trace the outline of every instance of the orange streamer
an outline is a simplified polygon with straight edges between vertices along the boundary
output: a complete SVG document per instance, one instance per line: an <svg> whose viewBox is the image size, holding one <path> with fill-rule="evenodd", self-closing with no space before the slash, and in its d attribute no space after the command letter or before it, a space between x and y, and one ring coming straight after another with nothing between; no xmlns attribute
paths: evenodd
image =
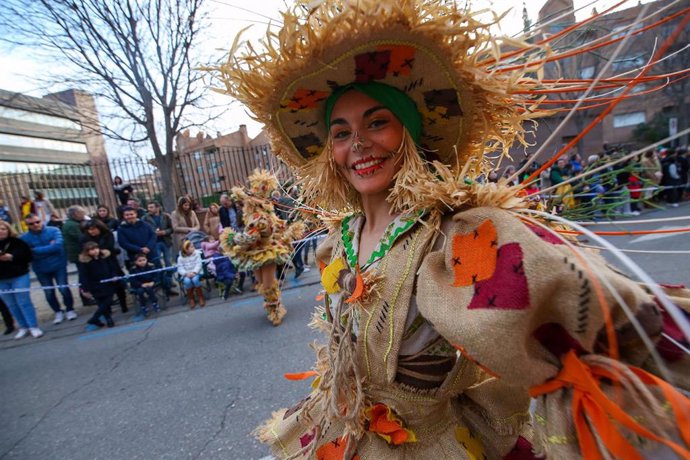
<svg viewBox="0 0 690 460"><path fill-rule="evenodd" d="M618 104L633 88L640 78L644 77L651 67L646 67L630 84L616 100L612 101L608 107L600 114L583 130L573 139L569 142L553 157L523 181L528 183L535 179L543 171L554 164L564 153L568 151L575 145L611 112ZM686 14L682 21L680 21L673 33L666 39L661 47L653 57L651 62L657 62L678 37L690 20L690 14ZM686 8L680 13L686 13L690 12L690 8ZM670 16L674 17L679 14ZM645 28L639 30L641 31L645 29Z"/></svg>
<svg viewBox="0 0 690 460"><path fill-rule="evenodd" d="M681 233L690 232L690 227L685 227L687 228L673 229L642 230L618 231L606 231L592 232L597 235L608 236L627 236L638 235L661 234ZM571 235L580 235L584 233L574 230L555 230L559 233Z"/></svg>
<svg viewBox="0 0 690 460"><path fill-rule="evenodd" d="M690 459L690 450L668 439L663 438L641 425L606 395L600 387L600 380L605 379L620 383L620 376L597 366L589 366L580 360L572 349L563 359L563 368L555 378L543 384L532 387L529 392L532 398L566 388L573 390L572 408L575 425L583 458L598 460L602 458L593 433L590 428L590 423L596 431L603 443L615 458L622 458L634 460L642 460L640 453L623 437L616 425L622 425L638 435L665 445L671 449L682 458ZM638 368L627 366L646 385L658 386L670 404L676 417L678 428L684 441L690 445L690 402L666 382Z"/></svg>
<svg viewBox="0 0 690 460"><path fill-rule="evenodd" d="M297 373L286 373L284 374L284 378L288 380L295 381L304 380L314 376L318 375L316 371L312 370L313 371L308 371Z"/></svg>

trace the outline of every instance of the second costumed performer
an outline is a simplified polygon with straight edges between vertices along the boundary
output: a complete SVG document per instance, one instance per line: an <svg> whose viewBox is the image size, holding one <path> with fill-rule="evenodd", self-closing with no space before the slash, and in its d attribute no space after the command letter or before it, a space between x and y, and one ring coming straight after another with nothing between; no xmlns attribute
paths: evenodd
<svg viewBox="0 0 690 460"><path fill-rule="evenodd" d="M290 260L292 251L292 241L297 239L304 231L304 225L300 223L287 226L285 221L277 217L270 199L272 193L280 187L276 177L267 171L257 170L249 177L250 185L248 191L238 187L232 189L233 199L243 202L243 215L244 231L240 233L228 227L220 234L220 241L225 254L229 256L239 271L253 271L257 281L257 290L263 297L268 320L275 326L280 325L287 311L281 301L280 284L276 277L276 266L285 264Z"/></svg>

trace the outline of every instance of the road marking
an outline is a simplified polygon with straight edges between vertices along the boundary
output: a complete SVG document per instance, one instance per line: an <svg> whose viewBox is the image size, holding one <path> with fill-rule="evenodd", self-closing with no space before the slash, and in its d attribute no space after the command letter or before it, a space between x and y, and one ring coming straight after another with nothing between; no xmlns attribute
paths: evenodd
<svg viewBox="0 0 690 460"><path fill-rule="evenodd" d="M642 242L651 241L659 239L682 235L685 233L661 233L657 234L653 234L643 235L635 238L630 241L630 244L633 244ZM680 229L686 227L678 226L663 226L658 229L661 230L671 230Z"/></svg>
<svg viewBox="0 0 690 460"><path fill-rule="evenodd" d="M129 332L139 330L147 329L153 325L157 321L153 320L148 320L150 321L146 321L134 324L124 326L120 326L84 335L78 337L77 340L82 341L102 338L106 336Z"/></svg>

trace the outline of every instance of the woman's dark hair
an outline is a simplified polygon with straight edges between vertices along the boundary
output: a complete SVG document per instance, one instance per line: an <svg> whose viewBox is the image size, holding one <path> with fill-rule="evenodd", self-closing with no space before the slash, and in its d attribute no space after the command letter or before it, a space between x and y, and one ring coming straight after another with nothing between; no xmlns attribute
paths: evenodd
<svg viewBox="0 0 690 460"><path fill-rule="evenodd" d="M119 185L123 183L123 181L121 177L120 176L116 176L113 178L113 182L115 185Z"/></svg>
<svg viewBox="0 0 690 460"><path fill-rule="evenodd" d="M86 233L88 229L93 228L98 228L103 236L105 234L111 231L101 220L95 219L91 219L93 220L85 221L81 226L81 232Z"/></svg>

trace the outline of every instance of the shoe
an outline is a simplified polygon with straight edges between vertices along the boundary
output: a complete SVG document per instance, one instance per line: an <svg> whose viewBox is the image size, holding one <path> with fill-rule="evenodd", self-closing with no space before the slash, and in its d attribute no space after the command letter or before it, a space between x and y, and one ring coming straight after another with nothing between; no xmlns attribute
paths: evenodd
<svg viewBox="0 0 690 460"><path fill-rule="evenodd" d="M295 268L295 273L294 278L295 280L299 278L300 275L304 272L304 268L302 267L299 267Z"/></svg>
<svg viewBox="0 0 690 460"><path fill-rule="evenodd" d="M160 305L159 307L158 303L154 303L153 302L152 307L154 311L154 312L159 313L160 311Z"/></svg>
<svg viewBox="0 0 690 460"><path fill-rule="evenodd" d="M640 212L638 211L632 211L631 214L633 216L639 216L640 214Z"/></svg>
<svg viewBox="0 0 690 460"><path fill-rule="evenodd" d="M101 328L105 326L103 322L100 321L100 319L95 319L97 320L91 320L87 321L87 325L88 324Z"/></svg>
<svg viewBox="0 0 690 460"><path fill-rule="evenodd" d="M21 339L25 337L29 334L29 330L25 328L19 328L18 332L17 333L14 337L15 340Z"/></svg>
<svg viewBox="0 0 690 460"><path fill-rule="evenodd" d="M223 290L223 292L222 296L224 300L227 300L230 294L231 290L231 289L229 286L225 286Z"/></svg>
<svg viewBox="0 0 690 460"><path fill-rule="evenodd" d="M99 326L94 324L88 323L87 323L85 327L85 330L88 332L96 331L100 329L104 325Z"/></svg>
<svg viewBox="0 0 690 460"><path fill-rule="evenodd" d="M115 324L111 317L107 317L109 318L106 318L106 323L108 328L111 328L115 326Z"/></svg>
<svg viewBox="0 0 690 460"><path fill-rule="evenodd" d="M4 335L8 335L14 332L15 331L15 327L13 325L8 327L7 327L3 334Z"/></svg>
<svg viewBox="0 0 690 460"><path fill-rule="evenodd" d="M64 312L60 311L59 311L55 313L55 318L53 322L55 325L59 324L63 322L65 318Z"/></svg>
<svg viewBox="0 0 690 460"><path fill-rule="evenodd" d="M66 312L66 316L67 320L71 321L77 318L78 316L78 315L75 310L70 310Z"/></svg>
<svg viewBox="0 0 690 460"><path fill-rule="evenodd" d="M122 305L121 307L121 311L123 314L128 312L128 307L126 305Z"/></svg>
<svg viewBox="0 0 690 460"><path fill-rule="evenodd" d="M33 338L39 338L43 336L44 334L42 330L40 328L36 327L37 328L31 328L29 329L30 333Z"/></svg>
<svg viewBox="0 0 690 460"><path fill-rule="evenodd" d="M311 269L311 267L306 265L303 267L303 271L305 272L309 272Z"/></svg>

